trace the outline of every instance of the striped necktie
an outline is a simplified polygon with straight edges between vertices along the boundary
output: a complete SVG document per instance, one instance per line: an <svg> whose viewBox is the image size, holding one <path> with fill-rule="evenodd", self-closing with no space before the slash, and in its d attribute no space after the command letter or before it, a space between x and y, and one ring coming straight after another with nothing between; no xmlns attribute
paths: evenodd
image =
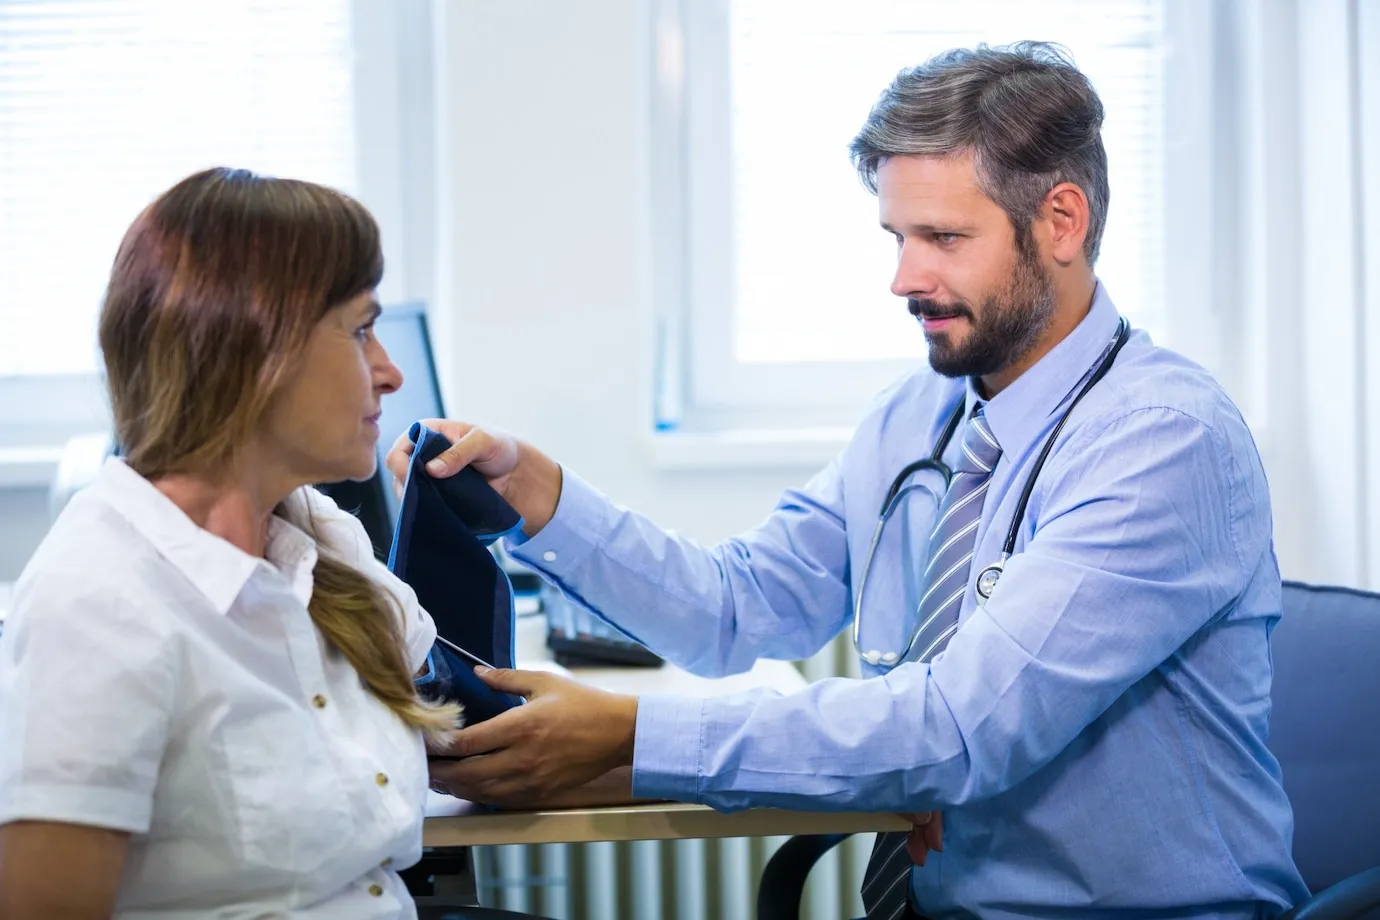
<svg viewBox="0 0 1380 920"><path fill-rule="evenodd" d="M977 530L990 477L1002 452L979 406L971 418L964 433L961 454L939 512L931 539L923 592L917 613L919 625L908 659L926 663L943 650L958 627L958 616L971 572ZM911 861L906 848L907 832L879 833L863 879L862 894L867 920L896 920L907 915Z"/></svg>

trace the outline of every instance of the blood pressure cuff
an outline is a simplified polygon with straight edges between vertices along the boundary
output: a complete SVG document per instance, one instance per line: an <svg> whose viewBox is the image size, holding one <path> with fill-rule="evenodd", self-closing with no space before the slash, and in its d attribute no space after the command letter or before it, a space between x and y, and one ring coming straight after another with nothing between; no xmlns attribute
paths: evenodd
<svg viewBox="0 0 1380 920"><path fill-rule="evenodd" d="M398 512L388 568L413 589L421 606L432 615L439 637L497 668L513 668L514 620L513 592L509 579L487 547L496 540L517 530L524 524L519 514L474 470L467 467L451 478L435 479L426 473L423 466L452 446L443 436L416 422L408 433L415 446ZM414 681L422 697L462 703L466 725L481 722L521 703L521 698L492 690L473 673L474 664L438 639L429 653L425 672Z"/></svg>

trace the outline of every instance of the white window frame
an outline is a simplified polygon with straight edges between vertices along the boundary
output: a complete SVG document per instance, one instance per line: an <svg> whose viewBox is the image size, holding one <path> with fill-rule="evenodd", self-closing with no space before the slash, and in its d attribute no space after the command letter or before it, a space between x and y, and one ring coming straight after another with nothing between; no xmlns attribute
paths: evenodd
<svg viewBox="0 0 1380 920"><path fill-rule="evenodd" d="M1380 183L1373 178L1380 175L1380 65L1375 56L1358 56L1360 68L1358 76L1358 109L1361 114L1359 177L1371 177L1371 181L1361 181L1363 194L1362 213L1369 215L1380 214ZM1364 312L1367 340L1365 353L1375 360L1380 356L1380 223L1373 221L1366 225L1361 262L1364 267L1361 288L1365 299ZM1368 525L1366 545L1369 557L1365 560L1368 587L1373 590L1380 586L1380 482L1372 477L1364 490ZM1374 407L1380 407L1380 374L1367 367L1364 405L1372 408L1366 428L1368 468L1373 474L1380 466L1380 422ZM1380 48L1380 3L1363 3L1357 11L1357 48Z"/></svg>
<svg viewBox="0 0 1380 920"><path fill-rule="evenodd" d="M773 466L789 455L811 465L833 454L866 404L881 390L916 366L913 360L846 361L806 364L746 365L733 359L733 307L725 298L707 293L732 291L734 246L721 243L732 197L722 191L731 185L729 83L730 0L653 0L651 156L655 351L654 391L655 451L661 467L737 465L730 459L710 460L718 448L752 443L751 456ZM1165 106L1165 215L1202 212L1204 188L1212 183L1214 63L1220 28L1214 32L1212 5L1192 0L1169 0L1165 25L1175 60L1166 68L1167 98L1194 100L1190 104ZM1188 225L1166 217L1165 264L1176 268L1166 308L1174 328L1198 328L1204 320L1171 296L1175 286L1210 284L1214 234L1209 221ZM1210 365L1218 359L1219 336L1210 332L1191 343L1190 356ZM775 449L763 451L772 431L784 432Z"/></svg>
<svg viewBox="0 0 1380 920"><path fill-rule="evenodd" d="M434 286L435 194L431 4L428 0L354 0L357 191L380 224L387 268L379 293L384 303L421 299L430 303ZM45 486L55 469L62 445L73 436L108 431L112 423L99 373L82 374L0 375L0 488Z"/></svg>

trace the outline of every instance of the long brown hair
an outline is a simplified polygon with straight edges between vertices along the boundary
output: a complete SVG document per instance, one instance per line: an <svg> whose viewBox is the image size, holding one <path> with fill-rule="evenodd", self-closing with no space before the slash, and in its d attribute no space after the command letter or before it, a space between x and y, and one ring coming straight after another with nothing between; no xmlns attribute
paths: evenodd
<svg viewBox="0 0 1380 920"><path fill-rule="evenodd" d="M125 235L117 254L100 317L99 334L117 437L129 466L150 480L173 474L212 474L227 468L262 422L269 406L290 380L315 326L329 310L377 286L383 274L383 260L377 224L362 204L337 191L310 183L219 168L194 174L172 187L141 213ZM407 724L435 735L454 727L459 708L429 704L417 697L406 657L394 598L381 586L321 546L309 611L317 628L354 667L371 691ZM274 512L317 537L302 502L282 505Z"/></svg>

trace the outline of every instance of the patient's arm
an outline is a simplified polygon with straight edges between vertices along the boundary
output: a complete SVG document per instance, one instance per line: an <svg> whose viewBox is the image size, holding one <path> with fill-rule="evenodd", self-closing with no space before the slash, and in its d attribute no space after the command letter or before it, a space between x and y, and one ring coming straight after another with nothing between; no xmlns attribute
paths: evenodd
<svg viewBox="0 0 1380 920"><path fill-rule="evenodd" d="M22 821L0 826L0 916L8 920L106 920L112 915L129 841L129 833L77 825L48 822Z"/></svg>

